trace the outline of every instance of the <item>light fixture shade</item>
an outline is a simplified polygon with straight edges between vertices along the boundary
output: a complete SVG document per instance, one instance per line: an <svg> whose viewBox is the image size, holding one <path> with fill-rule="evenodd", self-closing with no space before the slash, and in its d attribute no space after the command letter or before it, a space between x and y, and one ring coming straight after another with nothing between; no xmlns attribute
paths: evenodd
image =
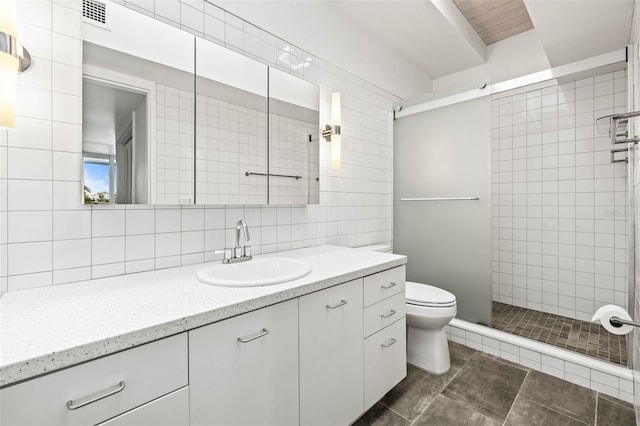
<svg viewBox="0 0 640 426"><path fill-rule="evenodd" d="M339 169L341 165L341 135L331 135L331 165L332 169Z"/></svg>
<svg viewBox="0 0 640 426"><path fill-rule="evenodd" d="M17 58L5 53L0 53L0 127L11 128L15 128L15 119L17 92L17 80L19 63Z"/></svg>
<svg viewBox="0 0 640 426"><path fill-rule="evenodd" d="M17 35L16 0L0 0L0 33L4 33L3 43L10 45L5 45L4 49L0 49L0 127L12 128L15 127L15 109L17 94L17 78L19 67L19 62L18 58L10 54L12 43L11 38L16 39Z"/></svg>
<svg viewBox="0 0 640 426"><path fill-rule="evenodd" d="M16 4L16 0L0 0L0 11L2 11L0 14L0 32L3 32L17 38L17 23Z"/></svg>
<svg viewBox="0 0 640 426"><path fill-rule="evenodd" d="M331 125L333 129L333 132L331 136L331 165L332 169L339 169L341 165L341 97L339 92L333 92L331 95Z"/></svg>

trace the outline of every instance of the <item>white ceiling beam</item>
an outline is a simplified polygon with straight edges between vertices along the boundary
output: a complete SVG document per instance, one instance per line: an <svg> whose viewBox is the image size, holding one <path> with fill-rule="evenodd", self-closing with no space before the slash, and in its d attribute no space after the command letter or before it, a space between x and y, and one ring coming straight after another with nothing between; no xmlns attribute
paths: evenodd
<svg viewBox="0 0 640 426"><path fill-rule="evenodd" d="M446 91L444 96L440 98L430 100L426 102L406 107L395 113L395 118L400 118L439 108L458 103L523 87L569 76L575 76L588 71L615 64L622 63L626 60L626 49L621 49L615 51L578 61L568 64L515 78L490 85L482 89L478 88L464 91L460 93L451 94Z"/></svg>
<svg viewBox="0 0 640 426"><path fill-rule="evenodd" d="M430 0L431 2L442 15L451 25L455 29L459 32L469 45L477 54L482 60L486 62L487 56L487 46L453 2L452 0Z"/></svg>

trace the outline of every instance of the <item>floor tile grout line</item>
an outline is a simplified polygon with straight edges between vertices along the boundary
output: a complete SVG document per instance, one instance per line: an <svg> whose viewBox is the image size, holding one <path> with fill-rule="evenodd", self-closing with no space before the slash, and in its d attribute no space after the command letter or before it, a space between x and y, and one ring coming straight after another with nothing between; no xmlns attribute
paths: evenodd
<svg viewBox="0 0 640 426"><path fill-rule="evenodd" d="M529 376L531 371L531 369L527 368L527 370L526 374L519 387L506 415L502 423L504 425L510 414L513 408L518 397L519 397L525 382Z"/></svg>
<svg viewBox="0 0 640 426"><path fill-rule="evenodd" d="M410 420L406 417L396 411L392 408L385 404L383 403L385 402L380 401L380 404L385 408L393 413L397 415L411 424L412 424Z"/></svg>
<svg viewBox="0 0 640 426"><path fill-rule="evenodd" d="M562 416L569 418L578 422L584 425L591 426L596 426L594 425L590 425L581 420L580 420L573 416L567 413L564 413L552 408L526 396L522 395L523 398L526 398L539 405L546 409L554 412ZM597 406L597 401L596 404Z"/></svg>
<svg viewBox="0 0 640 426"><path fill-rule="evenodd" d="M598 422L598 414L599 396L599 392L596 392L596 402L594 416L594 426L597 426Z"/></svg>
<svg viewBox="0 0 640 426"><path fill-rule="evenodd" d="M447 382L431 401L410 424L410 426L414 425L417 421L428 409L434 402L438 395L442 395L442 393L447 386L452 382L454 378L458 376L464 367L468 365L468 364L479 351L475 350L472 355L458 370Z"/></svg>

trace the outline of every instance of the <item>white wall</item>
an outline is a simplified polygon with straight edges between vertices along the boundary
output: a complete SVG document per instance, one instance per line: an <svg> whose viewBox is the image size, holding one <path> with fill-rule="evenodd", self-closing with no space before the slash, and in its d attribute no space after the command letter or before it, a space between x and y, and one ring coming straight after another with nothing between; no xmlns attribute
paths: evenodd
<svg viewBox="0 0 640 426"><path fill-rule="evenodd" d="M487 84L496 83L551 68L546 55L537 37L536 33L533 29L488 46L487 51L487 60L485 64L439 78L433 80L433 90L437 91L452 87L458 87L468 82L484 78Z"/></svg>
<svg viewBox="0 0 640 426"><path fill-rule="evenodd" d="M626 75L624 70L558 85L551 83L495 95L492 100L493 291L494 300L583 320L590 320L595 310L603 305L613 303L623 306L627 305L627 226L626 167L624 163L610 164L611 143L607 135L596 135L595 118L626 110Z"/></svg>
<svg viewBox="0 0 640 426"><path fill-rule="evenodd" d="M321 123L329 121L329 92L337 90L342 93L343 168L335 171L329 168L329 144L321 145L321 204L317 206L247 207L81 206L81 155L82 55L80 1L20 0L18 4L21 40L34 57L34 68L19 77L17 124L15 130L0 130L0 289L11 291L216 259L213 250L233 245L235 221L243 217L249 223L255 254L328 243L349 246L392 242L392 102L398 101L371 84L319 58L310 56L306 66L296 67L289 53L298 48L202 0L183 2L165 0L127 3L128 7L150 15L283 70L303 77L321 86Z"/></svg>

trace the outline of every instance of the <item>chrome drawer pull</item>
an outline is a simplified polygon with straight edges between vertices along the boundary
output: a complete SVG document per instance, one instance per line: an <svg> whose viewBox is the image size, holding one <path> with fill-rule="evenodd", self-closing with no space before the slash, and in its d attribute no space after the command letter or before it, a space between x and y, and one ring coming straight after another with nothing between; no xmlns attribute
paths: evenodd
<svg viewBox="0 0 640 426"><path fill-rule="evenodd" d="M392 309L390 309L389 313L385 314L381 314L380 316L385 319L390 317L397 313L396 312L396 311Z"/></svg>
<svg viewBox="0 0 640 426"><path fill-rule="evenodd" d="M245 337L238 337L238 341L242 343L247 343L254 340L269 334L269 331L265 328L263 328L261 332L256 333L256 334Z"/></svg>
<svg viewBox="0 0 640 426"><path fill-rule="evenodd" d="M387 348L391 346L397 342L397 340L393 338L391 338L388 343L382 343L381 346L385 348Z"/></svg>
<svg viewBox="0 0 640 426"><path fill-rule="evenodd" d="M391 282L387 285L382 285L381 288L384 289L389 289L395 287L397 284L395 282Z"/></svg>
<svg viewBox="0 0 640 426"><path fill-rule="evenodd" d="M75 410L90 404L108 397L118 393L125 389L125 384L124 380L113 387L106 390L98 393L93 396L87 397L86 399L79 402L75 402L72 400L67 401L66 405L69 410Z"/></svg>
<svg viewBox="0 0 640 426"><path fill-rule="evenodd" d="M347 301L343 300L341 300L340 303L333 305L327 305L325 306L329 309L335 309L339 307L343 306L347 304Z"/></svg>

